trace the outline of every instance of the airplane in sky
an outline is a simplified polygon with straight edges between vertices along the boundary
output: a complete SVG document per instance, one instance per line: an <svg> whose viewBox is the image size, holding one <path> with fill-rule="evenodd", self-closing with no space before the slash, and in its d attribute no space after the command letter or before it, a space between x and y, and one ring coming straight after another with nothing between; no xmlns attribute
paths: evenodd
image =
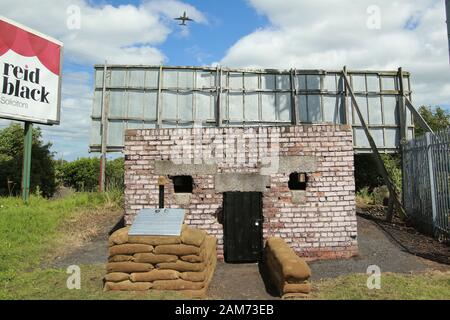
<svg viewBox="0 0 450 320"><path fill-rule="evenodd" d="M181 16L177 18L174 18L174 20L178 20L182 22L178 25L182 25L187 26L186 21L194 21L193 19L189 18L186 14L186 12L183 12L185 13Z"/></svg>

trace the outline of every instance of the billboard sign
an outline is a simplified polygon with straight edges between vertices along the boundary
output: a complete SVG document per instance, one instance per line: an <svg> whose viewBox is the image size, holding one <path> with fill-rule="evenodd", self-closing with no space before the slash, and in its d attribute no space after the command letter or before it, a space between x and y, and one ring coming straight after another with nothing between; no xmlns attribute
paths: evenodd
<svg viewBox="0 0 450 320"><path fill-rule="evenodd" d="M61 78L63 43L0 16L0 118L52 125L60 123L61 85Z"/></svg>

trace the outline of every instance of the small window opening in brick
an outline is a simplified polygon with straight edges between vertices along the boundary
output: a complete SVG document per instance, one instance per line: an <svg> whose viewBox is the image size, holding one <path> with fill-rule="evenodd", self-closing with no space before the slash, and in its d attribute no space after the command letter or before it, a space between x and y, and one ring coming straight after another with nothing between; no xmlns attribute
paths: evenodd
<svg viewBox="0 0 450 320"><path fill-rule="evenodd" d="M308 181L308 175L305 173L299 173L295 172L290 174L289 179L289 183L288 185L290 190L306 190Z"/></svg>
<svg viewBox="0 0 450 320"><path fill-rule="evenodd" d="M174 176L170 178L173 180L174 188L175 193L192 193L193 189L193 180L192 176Z"/></svg>

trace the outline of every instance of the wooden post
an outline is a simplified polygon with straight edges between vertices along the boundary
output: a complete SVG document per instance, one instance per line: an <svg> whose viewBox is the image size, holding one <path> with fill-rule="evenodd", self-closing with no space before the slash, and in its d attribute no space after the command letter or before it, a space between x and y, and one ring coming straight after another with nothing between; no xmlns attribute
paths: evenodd
<svg viewBox="0 0 450 320"><path fill-rule="evenodd" d="M161 66L159 67L158 80L158 89L157 96L156 111L157 119L156 128L160 128L162 123L162 109L161 102L162 94L163 74L163 67Z"/></svg>
<svg viewBox="0 0 450 320"><path fill-rule="evenodd" d="M222 117L221 102L222 88L222 69L221 67L217 67L216 72L216 88L217 96L215 113L216 121L216 126L221 128L222 124Z"/></svg>
<svg viewBox="0 0 450 320"><path fill-rule="evenodd" d="M297 100L297 96L296 77L296 73L297 73L296 69L291 69L290 73L291 95L291 118L292 116L291 123L296 126L299 122L299 116L297 110L298 110L297 105L298 105Z"/></svg>
<svg viewBox="0 0 450 320"><path fill-rule="evenodd" d="M108 124L108 117L106 97L106 88L107 66L107 62L105 61L103 76L102 102L101 129L102 127L101 148L100 171L100 177L99 192L105 192L106 184L106 173L107 151L107 146Z"/></svg>

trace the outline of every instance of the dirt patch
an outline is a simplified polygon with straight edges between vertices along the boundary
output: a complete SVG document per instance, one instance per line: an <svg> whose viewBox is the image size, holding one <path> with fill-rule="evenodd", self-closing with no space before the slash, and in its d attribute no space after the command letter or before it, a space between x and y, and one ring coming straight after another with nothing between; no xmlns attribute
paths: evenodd
<svg viewBox="0 0 450 320"><path fill-rule="evenodd" d="M123 210L114 206L97 209L93 209L88 211L78 212L65 224L61 228L60 233L67 235L61 241L60 245L58 245L53 257L51 267L66 267L70 265L105 263L108 257L108 237L111 231L120 227L123 216Z"/></svg>
<svg viewBox="0 0 450 320"><path fill-rule="evenodd" d="M447 244L441 243L433 238L418 231L413 227L399 219L395 218L392 223L385 222L384 212L385 208L379 207L374 209L357 210L360 216L372 221L391 238L390 239L396 243L406 251L411 254L441 264L450 265L450 246Z"/></svg>

